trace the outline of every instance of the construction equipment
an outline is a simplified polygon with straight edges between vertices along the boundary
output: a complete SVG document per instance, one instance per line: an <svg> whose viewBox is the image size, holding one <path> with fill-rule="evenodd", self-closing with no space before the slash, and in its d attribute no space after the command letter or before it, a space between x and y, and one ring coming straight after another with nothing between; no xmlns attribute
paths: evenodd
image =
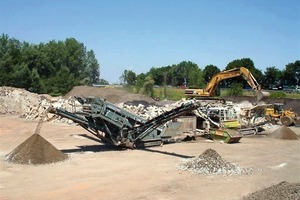
<svg viewBox="0 0 300 200"><path fill-rule="evenodd" d="M165 127L163 125L170 120L183 115L199 107L201 105L195 100L188 100L184 102L179 106L158 116L148 120L129 112L103 99L95 97L81 98L83 97L74 96L83 106L83 111L72 113L60 108L50 108L49 112L72 120L97 137L101 139L101 141L107 144L129 148L134 148L157 145L161 145L166 140L167 140L172 136L164 136Z"/></svg>
<svg viewBox="0 0 300 200"><path fill-rule="evenodd" d="M239 142L243 135L242 135L238 120L234 119L235 115L234 110L229 110L224 107L200 107L196 109L193 112L197 118L198 124L197 122L197 126L198 130L203 130L204 136L210 139L223 141L225 143L234 143ZM230 115L230 119L229 121L229 117Z"/></svg>
<svg viewBox="0 0 300 200"><path fill-rule="evenodd" d="M283 124L281 125L289 126L294 125L299 126L300 122L296 113L290 110L284 110L283 108L284 104L280 103L274 103L272 106L265 109L265 116L268 121L276 122L279 121Z"/></svg>
<svg viewBox="0 0 300 200"><path fill-rule="evenodd" d="M236 68L229 70L223 71L214 75L207 85L204 89L187 89L185 90L185 94L189 97L193 97L200 98L198 97L206 98L210 98L214 96L219 96L217 95L216 94L216 89L220 82L224 80L236 77L242 76L248 83L256 93L257 97L257 101L259 101L265 97L269 96L268 92L261 91L261 87L256 80L252 74L247 68L241 67L240 68Z"/></svg>
<svg viewBox="0 0 300 200"><path fill-rule="evenodd" d="M209 132L209 138L212 138L210 139L221 141L225 143L237 143L239 142L243 135L242 135L237 131L233 129L210 129Z"/></svg>

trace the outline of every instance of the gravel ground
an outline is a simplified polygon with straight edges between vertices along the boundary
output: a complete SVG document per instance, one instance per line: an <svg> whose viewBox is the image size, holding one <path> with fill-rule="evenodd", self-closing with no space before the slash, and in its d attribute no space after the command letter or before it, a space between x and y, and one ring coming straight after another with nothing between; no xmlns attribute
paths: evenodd
<svg viewBox="0 0 300 200"><path fill-rule="evenodd" d="M300 198L300 183L289 183L285 181L284 181L280 183L258 191L250 194L242 199L244 200L299 200Z"/></svg>

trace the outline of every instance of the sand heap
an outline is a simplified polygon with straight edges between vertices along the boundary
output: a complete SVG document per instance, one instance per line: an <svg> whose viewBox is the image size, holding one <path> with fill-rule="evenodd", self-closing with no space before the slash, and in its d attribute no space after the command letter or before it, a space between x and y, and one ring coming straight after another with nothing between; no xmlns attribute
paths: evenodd
<svg viewBox="0 0 300 200"><path fill-rule="evenodd" d="M189 171L206 175L233 175L250 172L250 170L242 169L242 168L230 163L223 159L222 158L215 150L211 149L207 149L199 156L195 158L191 159L190 159L186 162L178 166L181 170Z"/></svg>
<svg viewBox="0 0 300 200"><path fill-rule="evenodd" d="M296 133L289 128L285 126L281 126L268 136L278 139L289 140L298 140L298 137Z"/></svg>
<svg viewBox="0 0 300 200"><path fill-rule="evenodd" d="M253 193L243 198L243 200L277 200L290 199L297 200L295 199L300 199L300 183L289 183L284 181L276 185L266 188L263 189Z"/></svg>
<svg viewBox="0 0 300 200"><path fill-rule="evenodd" d="M154 99L148 96L140 94L136 94L130 93L125 90L121 88L111 86L103 87L82 86L75 86L71 91L67 93L64 97L66 99L75 95L80 96L88 97L89 96L93 96L102 98L107 100L112 103L119 103L131 101L144 101L150 103L155 103Z"/></svg>
<svg viewBox="0 0 300 200"><path fill-rule="evenodd" d="M35 165L44 164L48 164L57 162L65 160L68 156L57 149L50 143L43 138L43 137L38 134L34 134L18 146L10 153L6 156L6 160L14 163L21 164L31 164Z"/></svg>

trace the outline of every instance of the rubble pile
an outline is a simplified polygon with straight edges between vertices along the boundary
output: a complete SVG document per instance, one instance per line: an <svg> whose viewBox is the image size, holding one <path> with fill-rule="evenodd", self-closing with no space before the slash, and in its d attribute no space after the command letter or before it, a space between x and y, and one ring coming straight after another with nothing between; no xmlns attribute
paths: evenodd
<svg viewBox="0 0 300 200"><path fill-rule="evenodd" d="M46 111L50 106L63 108L71 112L77 111L81 111L82 107L80 103L71 97L67 99L63 99L62 97L54 98L48 95L37 95L39 94L29 92L24 89L17 88L11 87L0 87L0 114L5 115L5 114L20 115L20 117L28 119L34 119L32 120L38 119L46 114L45 120L48 121L52 120L59 123L67 123L72 124L73 122L67 119L58 117L46 112Z"/></svg>
<svg viewBox="0 0 300 200"><path fill-rule="evenodd" d="M289 183L285 181L284 181L280 183L263 189L250 194L242 199L245 200L262 200L260 199L269 200L273 200L292 199L300 199L300 183Z"/></svg>
<svg viewBox="0 0 300 200"><path fill-rule="evenodd" d="M43 119L46 121L52 121L55 123L64 123L73 124L73 121L65 118L62 118L53 114L47 112L47 109L50 107L58 108L62 108L70 112L73 112L82 111L82 105L77 101L71 97L67 99L60 98L50 101L48 100L50 99L45 99L41 101L38 107L33 108L28 112L23 113L20 117L22 117L28 119L37 119L42 116L45 115L47 116Z"/></svg>
<svg viewBox="0 0 300 200"><path fill-rule="evenodd" d="M248 169L244 169L236 165L230 163L223 159L222 158L215 150L211 149L207 149L199 156L195 158L191 159L190 159L182 164L179 165L180 170L189 171L196 173L207 175L236 175L244 173L249 173L252 171Z"/></svg>
<svg viewBox="0 0 300 200"><path fill-rule="evenodd" d="M55 98L48 95L40 95L26 91L27 90L10 87L0 87L0 114L14 114L27 119L38 119L45 115L46 111L50 106L62 108L70 112L82 111L82 105L71 96L64 98L63 97ZM149 101L149 102L140 97L133 101L129 98L122 97L119 95L124 95L124 91L120 90L113 90L119 94L113 94L119 97L118 103L122 100L124 102L116 104L117 106L142 117L148 120L153 118L177 107L185 101L185 99L175 102L168 102L160 105ZM201 105L202 111L207 112L207 108L214 107L226 108L228 113L233 114L226 118L235 118L236 113L241 124L249 124L249 120L251 120L245 110L247 110L253 106L250 102L242 102L239 104L234 104L228 101L226 105L220 105L216 103L201 101L202 107ZM56 123L63 123L74 124L73 121L48 113L47 114L44 121L52 121ZM262 124L266 119L255 117L255 121L251 121L251 124ZM112 97L107 88L105 89L94 88L95 90L99 90L98 92L104 91L103 95L107 92L107 95ZM86 88L84 87L82 91L75 87L74 92L84 92ZM90 93L93 93L92 88L88 88ZM101 98L106 98L106 95Z"/></svg>
<svg viewBox="0 0 300 200"><path fill-rule="evenodd" d="M50 143L41 136L38 134L34 134L18 146L10 153L6 156L6 160L13 163L20 164L35 165L44 164L48 164L62 161L68 158L68 156L57 149Z"/></svg>
<svg viewBox="0 0 300 200"><path fill-rule="evenodd" d="M128 102L123 103L119 103L118 106L119 107L124 109L137 115L146 119L151 119L155 117L173 109L180 106L185 100L186 99L182 99L182 100L172 103L164 105L165 106L148 105L148 106L143 104L133 105L126 103Z"/></svg>
<svg viewBox="0 0 300 200"><path fill-rule="evenodd" d="M29 112L33 109L35 109L39 106L41 101L42 101L41 97L37 94L32 93L22 89L10 87L0 87L0 114L4 115L7 114L11 114L16 115L24 113Z"/></svg>

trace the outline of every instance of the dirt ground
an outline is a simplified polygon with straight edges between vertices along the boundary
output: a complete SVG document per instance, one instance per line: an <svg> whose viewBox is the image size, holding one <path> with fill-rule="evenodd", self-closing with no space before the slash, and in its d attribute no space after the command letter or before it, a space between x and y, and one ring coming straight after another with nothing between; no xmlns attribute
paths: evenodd
<svg viewBox="0 0 300 200"><path fill-rule="evenodd" d="M300 183L300 140L280 140L265 136L243 137L238 144L227 144L209 141L200 138L195 141L164 145L160 147L152 147L145 150L121 150L105 146L95 140L91 139L93 136L80 127L63 124L44 123L40 135L61 151L69 155L69 159L63 162L46 165L25 165L13 164L5 161L5 156L21 143L33 134L38 122L19 118L15 116L0 116L0 200L47 199L142 199L146 200L161 199L214 199L230 200L239 199L251 193L284 181L292 183ZM209 148L216 150L224 159L241 167L252 169L251 174L244 174L228 176L216 175L202 175L180 170L177 166L187 159L198 156ZM300 127L292 127L293 131L300 135Z"/></svg>
<svg viewBox="0 0 300 200"><path fill-rule="evenodd" d="M148 96L140 94L136 94L130 93L122 89L118 88L109 88L111 87L106 88L101 87L81 86L75 86L71 91L67 93L64 97L66 99L71 96L77 95L78 96L84 96L82 97L92 96L99 97L107 100L112 103L122 103L130 101L141 101L139 102L150 104L155 103L154 99Z"/></svg>

